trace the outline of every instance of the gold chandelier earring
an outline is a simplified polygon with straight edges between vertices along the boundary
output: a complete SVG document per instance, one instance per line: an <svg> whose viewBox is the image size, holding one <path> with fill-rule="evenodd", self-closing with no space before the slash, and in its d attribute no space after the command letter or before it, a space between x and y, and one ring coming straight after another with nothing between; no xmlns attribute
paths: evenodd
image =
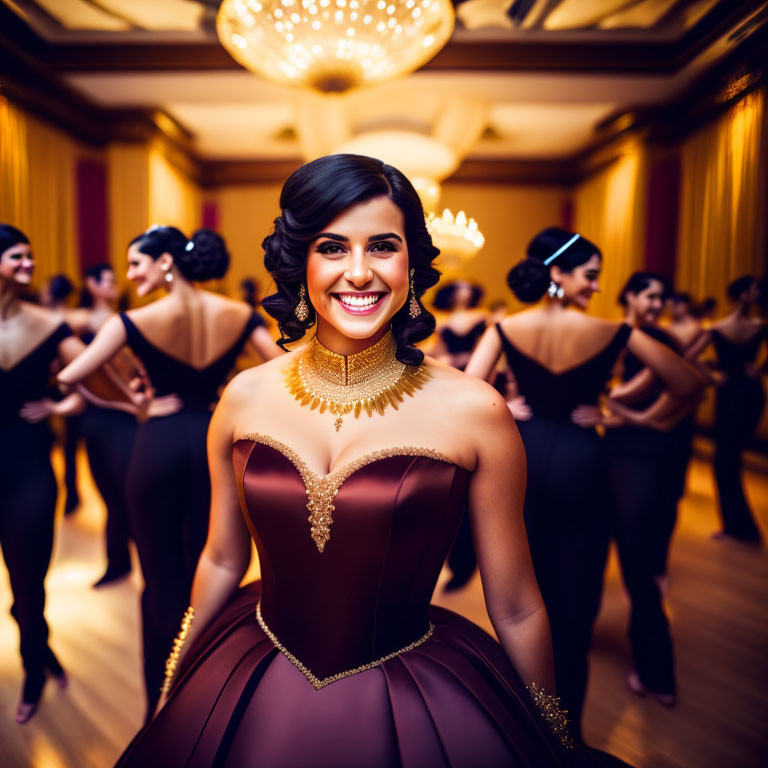
<svg viewBox="0 0 768 768"><path fill-rule="evenodd" d="M421 308L416 297L414 282L415 269L411 268L410 272L409 291L410 296L409 305L409 315L411 319L414 319L421 314Z"/></svg>
<svg viewBox="0 0 768 768"><path fill-rule="evenodd" d="M294 311L296 317L301 323L305 323L309 316L309 307L306 298L306 288L302 282L299 289L299 301Z"/></svg>

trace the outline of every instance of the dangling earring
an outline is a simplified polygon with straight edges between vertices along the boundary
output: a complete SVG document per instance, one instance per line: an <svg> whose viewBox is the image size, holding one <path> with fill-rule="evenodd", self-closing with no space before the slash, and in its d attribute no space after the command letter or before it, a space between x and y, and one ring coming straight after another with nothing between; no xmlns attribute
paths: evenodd
<svg viewBox="0 0 768 768"><path fill-rule="evenodd" d="M309 308L306 299L306 288L302 282L299 289L299 301L294 311L297 319L302 323L306 322L309 315Z"/></svg>
<svg viewBox="0 0 768 768"><path fill-rule="evenodd" d="M409 290L410 295L409 306L409 315L411 319L414 319L420 315L422 311L415 294L414 280L415 270L413 267L410 271Z"/></svg>
<svg viewBox="0 0 768 768"><path fill-rule="evenodd" d="M173 276L169 267L165 272L164 278L167 283L171 283L173 280Z"/></svg>
<svg viewBox="0 0 768 768"><path fill-rule="evenodd" d="M547 290L548 297L562 299L564 295L564 290L562 286L558 286L558 284L553 281L551 281Z"/></svg>

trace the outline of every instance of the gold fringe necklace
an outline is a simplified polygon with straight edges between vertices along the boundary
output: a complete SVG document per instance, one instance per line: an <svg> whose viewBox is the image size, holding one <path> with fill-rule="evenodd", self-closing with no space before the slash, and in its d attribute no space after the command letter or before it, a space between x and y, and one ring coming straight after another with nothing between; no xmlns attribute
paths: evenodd
<svg viewBox="0 0 768 768"><path fill-rule="evenodd" d="M431 375L424 364L415 367L403 364L395 358L396 343L390 330L381 340L362 352L347 356L337 354L327 349L314 337L304 351L286 371L286 385L288 390L300 404L323 413L327 410L337 417L334 423L337 432L341 429L344 415L353 412L356 419L364 410L370 418L375 412L382 414L389 404L396 410L406 395L412 396Z"/></svg>

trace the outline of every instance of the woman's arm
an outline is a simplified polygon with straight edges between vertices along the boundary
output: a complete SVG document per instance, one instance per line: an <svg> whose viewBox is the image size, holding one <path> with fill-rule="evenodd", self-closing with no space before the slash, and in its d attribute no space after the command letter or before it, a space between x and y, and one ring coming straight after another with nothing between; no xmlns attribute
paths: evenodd
<svg viewBox="0 0 768 768"><path fill-rule="evenodd" d="M250 538L240 507L232 461L234 432L237 416L253 393L242 385L242 375L235 378L225 390L211 420L207 438L208 461L211 480L211 498L209 531L206 543L197 565L191 592L190 605L194 610L194 617L181 653L181 658L193 643L194 639L223 608L240 584L249 566L251 553ZM164 695L158 705L158 711L167 700Z"/></svg>
<svg viewBox="0 0 768 768"><path fill-rule="evenodd" d="M265 362L281 355L284 354L284 350L281 349L272 338L269 332L265 326L259 325L252 333L249 339L251 344L259 355Z"/></svg>
<svg viewBox="0 0 768 768"><path fill-rule="evenodd" d="M490 326L486 330L475 348L465 369L465 373L486 381L493 372L502 352L501 341L495 326Z"/></svg>
<svg viewBox="0 0 768 768"><path fill-rule="evenodd" d="M468 424L468 431L476 447L477 465L470 482L469 513L488 613L498 637L508 657L526 685L533 683L553 693L555 685L549 622L533 570L523 518L523 507L526 479L526 464L525 453L517 428L503 398L491 387L478 388L477 401Z"/></svg>
<svg viewBox="0 0 768 768"><path fill-rule="evenodd" d="M697 336L696 340L689 345L685 351L685 358L690 361L695 361L712 342L712 335L710 331L704 331Z"/></svg>
<svg viewBox="0 0 768 768"><path fill-rule="evenodd" d="M627 381L617 385L610 390L610 398L614 401L626 404L630 404L638 401L644 398L655 386L657 382L657 378L653 372L648 368L644 368L632 378Z"/></svg>
<svg viewBox="0 0 768 768"><path fill-rule="evenodd" d="M126 334L125 329L119 316L112 316L107 320L87 347L83 346L81 352L57 375L57 381L62 385L71 386L81 381L101 368L113 358L126 343Z"/></svg>
<svg viewBox="0 0 768 768"><path fill-rule="evenodd" d="M634 329L628 339L627 346L630 352L649 368L664 384L667 394L673 398L688 398L700 391L706 384L704 377L687 361L660 342L638 329Z"/></svg>

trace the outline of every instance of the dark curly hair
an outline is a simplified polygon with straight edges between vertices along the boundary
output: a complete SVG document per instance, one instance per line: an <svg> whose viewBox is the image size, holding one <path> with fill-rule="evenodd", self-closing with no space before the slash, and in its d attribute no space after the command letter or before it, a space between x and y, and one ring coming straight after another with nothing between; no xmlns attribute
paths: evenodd
<svg viewBox="0 0 768 768"><path fill-rule="evenodd" d="M165 226L155 226L133 239L129 245L138 245L139 251L156 259L166 253L171 255L182 276L189 281L200 282L223 277L228 270L230 259L225 242L220 235L210 229L198 229L189 240L178 228Z"/></svg>
<svg viewBox="0 0 768 768"><path fill-rule="evenodd" d="M455 296L459 284L463 283L469 286L472 292L469 304L469 308L474 308L478 307L484 295L484 289L480 286L463 280L450 282L439 288L432 303L435 309L442 310L452 310L454 306Z"/></svg>
<svg viewBox="0 0 768 768"><path fill-rule="evenodd" d="M278 323L281 333L279 344L283 347L302 338L306 332L316 321L315 309L309 305L309 315L305 323L297 319L295 310L299 302L299 290L306 278L306 265L309 245L328 223L349 207L386 195L403 212L409 257L409 269L415 270L413 277L415 293L422 310L417 319L410 318L408 302L392 317L392 327L398 361L408 365L419 365L425 356L413 344L430 336L435 329L435 318L421 305L421 295L439 280L439 272L431 264L439 253L428 233L421 201L411 183L399 170L376 159L360 155L340 154L320 158L297 169L285 182L280 197L281 215L274 220L274 231L263 240L265 266L275 281L276 292L262 300L263 307Z"/></svg>
<svg viewBox="0 0 768 768"><path fill-rule="evenodd" d="M573 237L573 233L559 227L549 227L538 233L529 243L527 249L527 258L519 262L507 273L507 284L521 302L528 303L536 302L544 296L551 281L550 272L552 266L556 266L566 273L585 263L595 254L602 259L602 254L595 244L582 236L560 254L553 263L545 266L544 261L553 255Z"/></svg>

